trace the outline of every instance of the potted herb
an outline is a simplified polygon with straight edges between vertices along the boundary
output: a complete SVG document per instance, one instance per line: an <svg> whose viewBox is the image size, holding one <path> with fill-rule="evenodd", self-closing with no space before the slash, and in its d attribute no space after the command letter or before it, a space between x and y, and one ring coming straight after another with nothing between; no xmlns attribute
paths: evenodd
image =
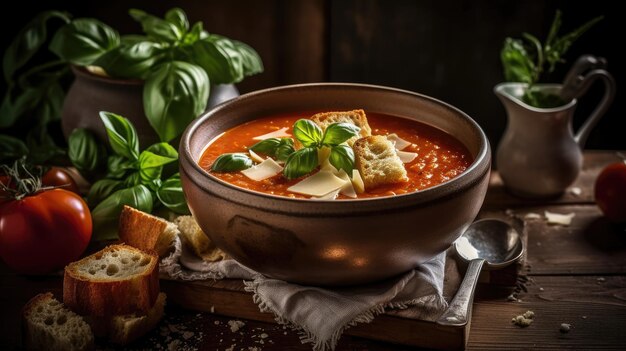
<svg viewBox="0 0 626 351"><path fill-rule="evenodd" d="M595 18L572 32L560 36L561 14L558 10L543 45L534 35L523 33L525 42L519 39L506 38L501 54L505 77L510 82L497 85L493 90L506 108L508 124L496 153L497 166L504 183L511 192L522 197L541 198L559 196L575 181L582 167L582 149L590 132L609 107L614 97L615 85L613 78L605 69L606 60L589 55L582 56L569 72L563 85L539 83L545 71L552 72L558 63L564 62L563 57L574 41L602 18ZM601 80L605 85L605 96L577 133L573 132L572 119L577 103L577 97L581 97L595 80Z"/></svg>
<svg viewBox="0 0 626 351"><path fill-rule="evenodd" d="M5 53L3 67L8 88L2 103L0 128L8 128L27 115L39 115L42 125L59 118L63 104L63 128L66 138L75 127L85 127L94 131L104 141L106 137L105 129L97 114L101 110L108 110L124 114L138 126L140 139L145 146L156 141L170 142L180 135L188 123L204 111L207 107L239 94L233 85L248 76L264 71L259 54L246 44L204 31L202 21L190 25L183 10L175 7L160 18L135 9L130 10L130 15L141 24L144 33L140 35L120 35L116 30L96 19L90 18L71 19L68 14L56 11L45 12L35 17L18 35ZM56 57L42 64L31 67L26 66L48 41L49 49ZM66 97L63 82L69 71L69 63L76 74L76 81ZM64 23L48 40L47 25L51 20Z"/></svg>

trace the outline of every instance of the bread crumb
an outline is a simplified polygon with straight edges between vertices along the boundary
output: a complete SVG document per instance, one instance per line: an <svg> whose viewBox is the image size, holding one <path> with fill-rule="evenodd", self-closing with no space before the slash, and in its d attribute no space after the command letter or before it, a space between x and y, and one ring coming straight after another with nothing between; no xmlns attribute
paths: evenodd
<svg viewBox="0 0 626 351"><path fill-rule="evenodd" d="M264 339L268 337L269 337L269 335L265 333L262 333L260 336L260 338Z"/></svg>
<svg viewBox="0 0 626 351"><path fill-rule="evenodd" d="M545 289L543 287L539 287L539 291L544 291Z"/></svg>
<svg viewBox="0 0 626 351"><path fill-rule="evenodd" d="M227 351L234 351L234 349L236 345L237 344L233 344L228 348L224 350Z"/></svg>
<svg viewBox="0 0 626 351"><path fill-rule="evenodd" d="M178 340L173 340L167 345L168 351L174 351L178 350L180 345L180 341Z"/></svg>
<svg viewBox="0 0 626 351"><path fill-rule="evenodd" d="M530 325L533 321L535 313L529 310L524 313L513 318L512 319L512 323L522 328L530 326Z"/></svg>
<svg viewBox="0 0 626 351"><path fill-rule="evenodd" d="M194 336L194 332L186 331L182 335L184 339L187 340Z"/></svg>
<svg viewBox="0 0 626 351"><path fill-rule="evenodd" d="M580 318L585 319L587 319L587 317L588 316L584 315Z"/></svg>
<svg viewBox="0 0 626 351"><path fill-rule="evenodd" d="M215 325L219 325L220 323L221 322L217 320L215 321L214 322Z"/></svg>
<svg viewBox="0 0 626 351"><path fill-rule="evenodd" d="M561 333L569 333L569 332L571 329L571 324L566 323L562 323L560 326L560 329L559 329Z"/></svg>
<svg viewBox="0 0 626 351"><path fill-rule="evenodd" d="M245 326L245 323L239 320L230 320L229 319L228 324L230 327L231 332L236 333L234 332L238 332L241 328Z"/></svg>
<svg viewBox="0 0 626 351"><path fill-rule="evenodd" d="M598 284L606 281L607 280L603 277L600 277L596 279L598 283Z"/></svg>
<svg viewBox="0 0 626 351"><path fill-rule="evenodd" d="M215 312L215 308L216 307L212 306L210 308L210 313L214 313Z"/></svg>
<svg viewBox="0 0 626 351"><path fill-rule="evenodd" d="M512 302L519 302L519 301L515 295L513 294L509 294L511 295L507 296L507 301Z"/></svg>

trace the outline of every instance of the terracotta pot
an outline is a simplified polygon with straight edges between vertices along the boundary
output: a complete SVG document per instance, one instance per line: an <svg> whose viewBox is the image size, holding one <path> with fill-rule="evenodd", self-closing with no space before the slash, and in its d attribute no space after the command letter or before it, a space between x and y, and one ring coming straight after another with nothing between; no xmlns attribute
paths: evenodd
<svg viewBox="0 0 626 351"><path fill-rule="evenodd" d="M201 227L216 245L243 264L270 277L306 284L325 285L345 285L376 281L405 272L443 252L460 236L477 215L486 194L490 171L491 153L487 138L477 123L460 110L430 97L406 91L378 86L354 84L324 83L280 87L246 94L217 107L191 123L183 135L179 150L182 185L190 208ZM463 142L475 160L466 171L450 181L422 191L394 196L366 199L327 201L289 198L266 194L237 187L213 176L196 164L208 142L221 133L235 126L260 117L291 112L346 110L356 108L412 119L440 128Z"/></svg>
<svg viewBox="0 0 626 351"><path fill-rule="evenodd" d="M68 92L64 102L62 113L62 128L66 139L75 128L86 128L94 131L101 140L107 142L106 130L99 116L99 111L109 111L123 116L129 119L136 128L142 149L160 140L146 118L143 107L143 80L120 79L98 76L90 73L83 68L73 66L72 70L75 75L75 79ZM239 92L233 84L228 85L212 85L207 109L238 96Z"/></svg>

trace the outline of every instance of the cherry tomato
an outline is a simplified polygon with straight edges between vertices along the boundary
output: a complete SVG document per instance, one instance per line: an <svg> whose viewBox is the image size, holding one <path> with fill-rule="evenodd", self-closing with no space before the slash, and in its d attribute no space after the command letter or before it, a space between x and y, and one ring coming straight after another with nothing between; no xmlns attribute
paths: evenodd
<svg viewBox="0 0 626 351"><path fill-rule="evenodd" d="M606 217L613 222L619 223L626 222L626 162L620 162L611 164L604 168L597 178L595 184L595 201Z"/></svg>
<svg viewBox="0 0 626 351"><path fill-rule="evenodd" d="M54 189L37 193L25 197L20 200L10 200L0 203L0 257L8 266L21 273L28 274L45 274L62 268L69 263L78 259L87 247L92 234L92 218L86 203L78 194L62 189Z"/></svg>
<svg viewBox="0 0 626 351"><path fill-rule="evenodd" d="M60 187L63 189L71 191L75 193L80 194L79 189L76 183L72 177L65 171L61 168L57 167L51 167L44 175L42 179L42 184L45 186L51 186Z"/></svg>

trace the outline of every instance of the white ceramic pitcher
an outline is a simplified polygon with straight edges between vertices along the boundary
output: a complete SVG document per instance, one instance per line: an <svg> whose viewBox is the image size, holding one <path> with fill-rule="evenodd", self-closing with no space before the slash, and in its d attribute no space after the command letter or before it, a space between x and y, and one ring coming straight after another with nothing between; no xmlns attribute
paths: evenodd
<svg viewBox="0 0 626 351"><path fill-rule="evenodd" d="M606 90L602 100L575 135L572 126L572 117L578 101L574 98L563 106L552 108L538 108L530 106L521 100L527 85L523 83L503 83L496 86L494 91L505 107L508 117L508 124L496 153L496 166L507 188L515 195L534 198L558 196L575 181L582 167L582 150L590 132L608 108L615 94L615 83L610 74L602 69L595 69L575 77L580 92L574 96L581 96L597 78L605 83ZM546 93L561 95L562 84L539 84L534 87Z"/></svg>

